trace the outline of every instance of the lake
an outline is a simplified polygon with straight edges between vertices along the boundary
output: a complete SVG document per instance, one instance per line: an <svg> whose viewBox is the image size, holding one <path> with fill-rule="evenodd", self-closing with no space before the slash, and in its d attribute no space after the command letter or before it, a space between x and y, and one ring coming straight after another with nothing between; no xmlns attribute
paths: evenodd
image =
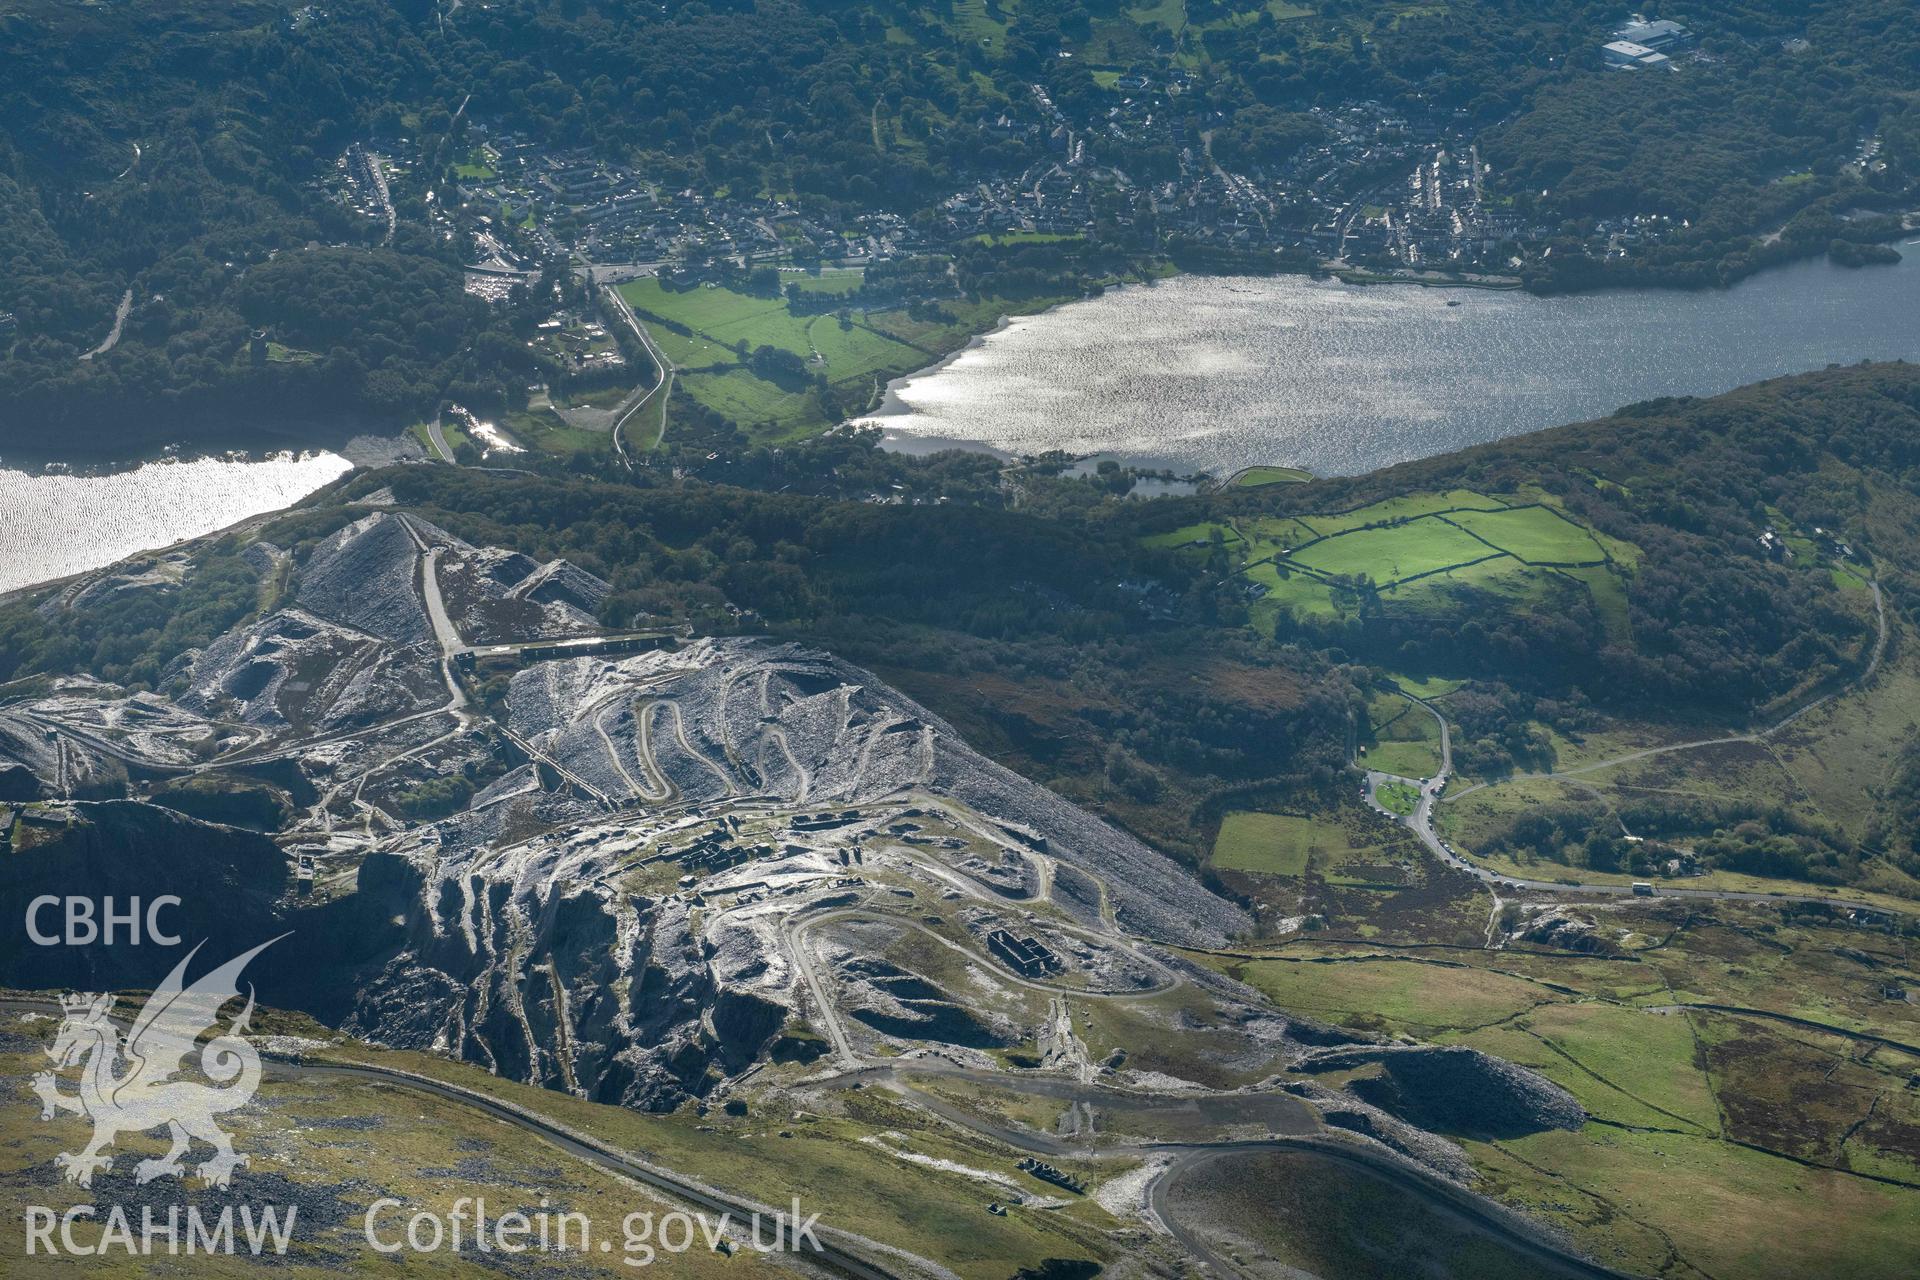
<svg viewBox="0 0 1920 1280"><path fill-rule="evenodd" d="M1620 291L1548 299L1515 292L1313 282L1305 278L1176 277L1151 286L1130 286L1007 324L940 365L896 383L871 422L884 428L888 446L913 453L962 444L1024 455L1053 449L1118 457L1135 464L1222 476L1255 463L1296 465L1322 475L1356 473L1544 427L1601 416L1625 404L1665 395L1714 393L1773 376L1866 359L1920 358L1920 241L1898 266L1849 271L1819 260L1773 269L1722 292Z"/></svg>
<svg viewBox="0 0 1920 1280"><path fill-rule="evenodd" d="M353 464L332 452L279 453L253 458L233 457L156 461L129 470L90 475L0 470L0 592L108 565L130 555L209 533L248 517L286 507L349 471Z"/></svg>

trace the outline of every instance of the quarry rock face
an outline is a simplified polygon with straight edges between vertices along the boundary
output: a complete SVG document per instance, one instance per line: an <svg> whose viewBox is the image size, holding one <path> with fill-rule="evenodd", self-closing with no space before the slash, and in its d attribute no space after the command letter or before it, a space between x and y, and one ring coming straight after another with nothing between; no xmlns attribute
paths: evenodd
<svg viewBox="0 0 1920 1280"><path fill-rule="evenodd" d="M1381 1074L1357 1079L1347 1087L1355 1096L1418 1127L1460 1134L1511 1137L1553 1129L1577 1129L1588 1119L1585 1111L1569 1092L1532 1070L1473 1049L1457 1046L1406 1046L1397 1045L1325 1049L1309 1055L1299 1065L1301 1070L1316 1072L1347 1070L1378 1063Z"/></svg>
<svg viewBox="0 0 1920 1280"><path fill-rule="evenodd" d="M307 610L401 646L432 641L432 624L415 585L416 565L415 547L404 522L390 515L375 514L349 525L322 542L312 553L299 580L299 598Z"/></svg>
<svg viewBox="0 0 1920 1280"><path fill-rule="evenodd" d="M43 791L43 784L30 768L23 764L15 763L0 764L0 801L29 801L41 798Z"/></svg>
<svg viewBox="0 0 1920 1280"><path fill-rule="evenodd" d="M1058 902L1097 919L1099 890L1086 872L1106 883L1118 919L1146 937L1196 946L1217 946L1251 924L1242 909L1210 892L1175 861L975 752L948 723L862 669L801 645L753 639L710 639L676 652L650 653L618 661L584 658L544 663L516 674L509 697L510 727L597 788L620 800L643 800L662 785L697 803L754 795L794 806L862 804L919 787L994 817L1009 845L1046 850L1060 865ZM628 765L643 732L656 769L649 775Z"/></svg>
<svg viewBox="0 0 1920 1280"><path fill-rule="evenodd" d="M750 1063L781 1022L742 1004L712 982L682 904L624 902L591 884L571 888L565 879L535 874L510 880L403 863L391 872L409 906L402 940L363 984L343 1022L345 1029L388 1044L452 1052L510 1077L642 1109L669 1109L712 1086L716 1063Z"/></svg>
<svg viewBox="0 0 1920 1280"><path fill-rule="evenodd" d="M24 948L0 933L0 984L68 990L153 988L192 945L226 957L273 939L248 972L261 997L376 1043L453 1055L501 1075L605 1103L661 1112L720 1094L767 1060L858 1069L921 1057L974 1072L1016 1069L1173 1097L1207 1088L1163 1065L1273 1082L1278 1070L1358 1072L1339 1090L1297 1079L1283 1087L1314 1102L1327 1127L1464 1184L1472 1166L1445 1134L1501 1136L1580 1126L1585 1115L1571 1096L1535 1073L1471 1050L1356 1043L1354 1034L1280 1014L1257 993L1178 950L1221 948L1253 921L1167 856L975 752L945 720L862 669L804 644L760 638L607 634L595 621L609 587L576 565L472 545L420 518L381 508L296 553L259 542L243 554L276 604L175 658L148 692L68 675L0 705L0 799L19 814L0 871L0 904L112 887L121 896L177 895L177 946ZM1089 1046L1084 1003L1139 999L1125 1042ZM82 610L119 590L68 589L41 607Z"/></svg>
<svg viewBox="0 0 1920 1280"><path fill-rule="evenodd" d="M1087 940L1114 926L1171 943L1218 946L1250 921L1172 860L974 752L946 722L861 669L797 643L718 637L650 651L515 659L503 701L483 714L456 681L453 656L466 647L591 638L608 585L576 565L474 546L419 518L381 509L347 523L304 555L258 542L243 557L260 575L289 574L278 606L177 657L152 693L72 677L0 710L0 784L24 798L58 797L32 814L33 837L0 870L9 898L72 878L182 896L181 933L230 953L286 933L255 965L263 996L380 1043L453 1053L506 1075L633 1108L672 1108L760 1060L792 1029L820 1016L803 991L801 966L812 963L847 1017L879 1036L983 1048L1017 1043L1032 1031L931 978L871 955L831 949L803 962L787 927L802 914L964 894L1001 910L1044 908L1056 922L1038 930L1063 960L1138 986L1156 980L1150 965ZM119 958L0 956L0 981L62 987L151 986L178 957L160 947ZM87 592L69 592L46 607L84 610Z"/></svg>
<svg viewBox="0 0 1920 1280"><path fill-rule="evenodd" d="M288 885L288 865L277 845L261 834L204 823L155 805L117 801L53 806L23 818L19 849L0 859L0 899L12 920L0 937L0 982L28 989L104 990L153 988L193 943L207 938L211 950L248 948L280 932L278 904ZM128 945L124 929L118 946L34 945L21 922L28 904L38 897L82 897L98 903L109 891L122 914L134 900L147 905L168 894L181 899L154 919L162 931L181 935L182 946ZM39 913L38 928L57 934L63 929L61 909L48 906Z"/></svg>

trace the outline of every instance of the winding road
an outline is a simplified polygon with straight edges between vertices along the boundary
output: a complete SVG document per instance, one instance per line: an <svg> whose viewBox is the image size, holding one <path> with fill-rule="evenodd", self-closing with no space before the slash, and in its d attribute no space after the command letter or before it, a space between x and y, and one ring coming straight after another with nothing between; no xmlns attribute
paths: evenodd
<svg viewBox="0 0 1920 1280"><path fill-rule="evenodd" d="M607 284L602 291L619 315L624 319L655 364L660 376L654 387L614 411L612 434L615 447L629 471L633 465L627 454L623 438L627 422L637 413L658 398L660 402L660 426L654 442L655 446L666 437L668 406L677 369L660 348L616 287Z"/></svg>
<svg viewBox="0 0 1920 1280"><path fill-rule="evenodd" d="M1561 1247L1520 1216L1395 1155L1328 1134L1312 1106L1279 1091L1216 1092L1132 1090L1065 1077L973 1068L941 1058L868 1058L854 1049L812 953L805 949L805 935L813 926L844 918L872 916L920 930L1010 982L1058 997L1122 999L1164 993L1178 978L1159 964L1168 981L1147 990L1125 992L1080 990L1009 977L1001 966L915 922L855 906L783 919L780 930L841 1069L813 1082L848 1087L869 1082L883 1083L949 1122L1015 1148L1040 1155L1083 1157L1095 1154L1099 1146L1090 1124L1073 1141L984 1117L915 1087L910 1076L957 1079L1001 1090L1048 1097L1085 1110L1089 1118L1100 1112L1191 1107L1219 1127L1259 1124L1266 1136L1189 1143L1133 1140L1113 1142L1105 1150L1136 1155L1174 1154L1147 1187L1147 1207L1189 1255L1222 1277L1246 1274L1220 1255L1172 1210L1167 1198L1181 1180L1223 1158L1266 1150L1304 1152L1355 1167L1418 1199L1431 1210L1459 1218L1544 1267L1541 1275L1620 1280L1623 1275Z"/></svg>
<svg viewBox="0 0 1920 1280"><path fill-rule="evenodd" d="M1407 827L1437 859L1491 886L1565 895L1620 897L1638 896L1631 884L1605 884L1534 880L1498 873L1462 857L1436 834L1432 817L1452 772L1450 728L1444 715L1429 701L1399 689L1400 694L1432 715L1439 727L1441 750L1440 772L1424 780L1403 778L1377 771L1366 771L1366 798L1373 807ZM1665 754L1720 745L1763 742L1811 712L1845 694L1866 686L1882 663L1889 637L1884 598L1877 579L1869 579L1876 612L1877 636L1868 663L1856 679L1815 698L1770 725L1749 733L1732 734L1636 750L1562 771L1519 774L1498 781L1478 783L1445 798L1448 804L1475 792L1520 781L1575 778L1615 766ZM1655 896L1698 900L1817 904L1844 910L1863 908L1891 913L1895 908L1841 898L1771 892L1681 888L1660 884ZM1420 800L1413 814L1403 816L1392 812L1376 799L1376 789L1384 781L1400 781L1419 787Z"/></svg>
<svg viewBox="0 0 1920 1280"><path fill-rule="evenodd" d="M1495 782L1483 782L1464 788L1446 799L1450 803L1478 791L1518 781L1574 778L1620 765L1665 754L1714 746L1762 742L1787 728L1802 717L1847 693L1863 687L1876 673L1883 659L1889 636L1883 594L1877 579L1869 579L1877 620L1876 640L1868 662L1859 677L1809 701L1773 724L1748 733L1737 733L1640 749L1566 770L1534 773L1519 773ZM1431 705L1422 703L1441 720L1444 745L1446 730L1444 719ZM1412 702L1422 701L1406 694Z"/></svg>
<svg viewBox="0 0 1920 1280"><path fill-rule="evenodd" d="M124 292L117 306L109 333L99 345L78 357L82 361L89 361L112 350L119 342L132 308L134 294L132 288L128 287Z"/></svg>

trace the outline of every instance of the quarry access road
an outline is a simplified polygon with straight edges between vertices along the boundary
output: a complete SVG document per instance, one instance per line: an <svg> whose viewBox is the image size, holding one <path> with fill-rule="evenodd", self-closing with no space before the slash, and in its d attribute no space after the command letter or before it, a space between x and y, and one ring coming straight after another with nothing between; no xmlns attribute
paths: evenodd
<svg viewBox="0 0 1920 1280"><path fill-rule="evenodd" d="M1519 1215L1398 1157L1325 1131L1312 1107L1288 1094L1126 1090L1062 1078L1018 1075L920 1058L875 1064L834 1078L843 1087L869 1082L881 1083L909 1094L914 1102L951 1123L1037 1156L1086 1157L1101 1150L1096 1141L1073 1141L983 1117L914 1087L908 1076L949 1078L1093 1107L1095 1114L1128 1108L1158 1109L1181 1104L1203 1111L1208 1108L1263 1109L1265 1114L1222 1114L1219 1125L1261 1123L1270 1130L1265 1137L1184 1142L1145 1139L1115 1140L1104 1153L1173 1157L1146 1188L1146 1204L1188 1254L1224 1278L1245 1273L1219 1254L1171 1207L1170 1196L1180 1181L1221 1159L1268 1151L1297 1153L1351 1167L1415 1198L1430 1211L1456 1218L1541 1265L1543 1277L1580 1277L1584 1280L1625 1280L1625 1276L1559 1246Z"/></svg>
<svg viewBox="0 0 1920 1280"><path fill-rule="evenodd" d="M422 593L441 652L441 670L449 695L449 702L438 711L452 712L464 720L468 699L454 671L454 662L459 655L471 652L446 613L437 578L437 562L442 548L429 544L408 515L401 513L399 518L420 553ZM606 808L617 809L620 805L615 799L510 728L502 724L501 734L530 758L554 770L556 774Z"/></svg>

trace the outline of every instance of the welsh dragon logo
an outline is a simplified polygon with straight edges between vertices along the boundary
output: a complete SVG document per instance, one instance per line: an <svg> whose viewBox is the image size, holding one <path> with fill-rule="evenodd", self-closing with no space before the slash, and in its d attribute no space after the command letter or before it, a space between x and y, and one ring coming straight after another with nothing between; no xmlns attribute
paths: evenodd
<svg viewBox="0 0 1920 1280"><path fill-rule="evenodd" d="M41 1100L43 1122L62 1112L82 1113L95 1124L91 1141L80 1151L55 1157L67 1181L88 1188L96 1171L111 1169L113 1157L105 1153L120 1133L169 1129L172 1146L163 1157L140 1160L135 1179L141 1185L163 1176L183 1177L183 1159L195 1139L214 1147L213 1156L197 1166L196 1175L208 1185L227 1188L234 1170L247 1164L214 1118L248 1104L260 1083L262 1067L258 1053L244 1035L255 1006L250 984L245 1007L221 1033L201 1045L200 1034L215 1029L221 1007L239 994L237 980L245 966L278 937L243 954L186 986L184 974L200 946L194 947L147 1000L123 1036L109 1016L115 1002L113 994L63 996L64 1020L48 1053L57 1067L34 1076L31 1087ZM79 1094L60 1093L58 1072L80 1066ZM196 1049L199 1070L212 1084L181 1076Z"/></svg>

